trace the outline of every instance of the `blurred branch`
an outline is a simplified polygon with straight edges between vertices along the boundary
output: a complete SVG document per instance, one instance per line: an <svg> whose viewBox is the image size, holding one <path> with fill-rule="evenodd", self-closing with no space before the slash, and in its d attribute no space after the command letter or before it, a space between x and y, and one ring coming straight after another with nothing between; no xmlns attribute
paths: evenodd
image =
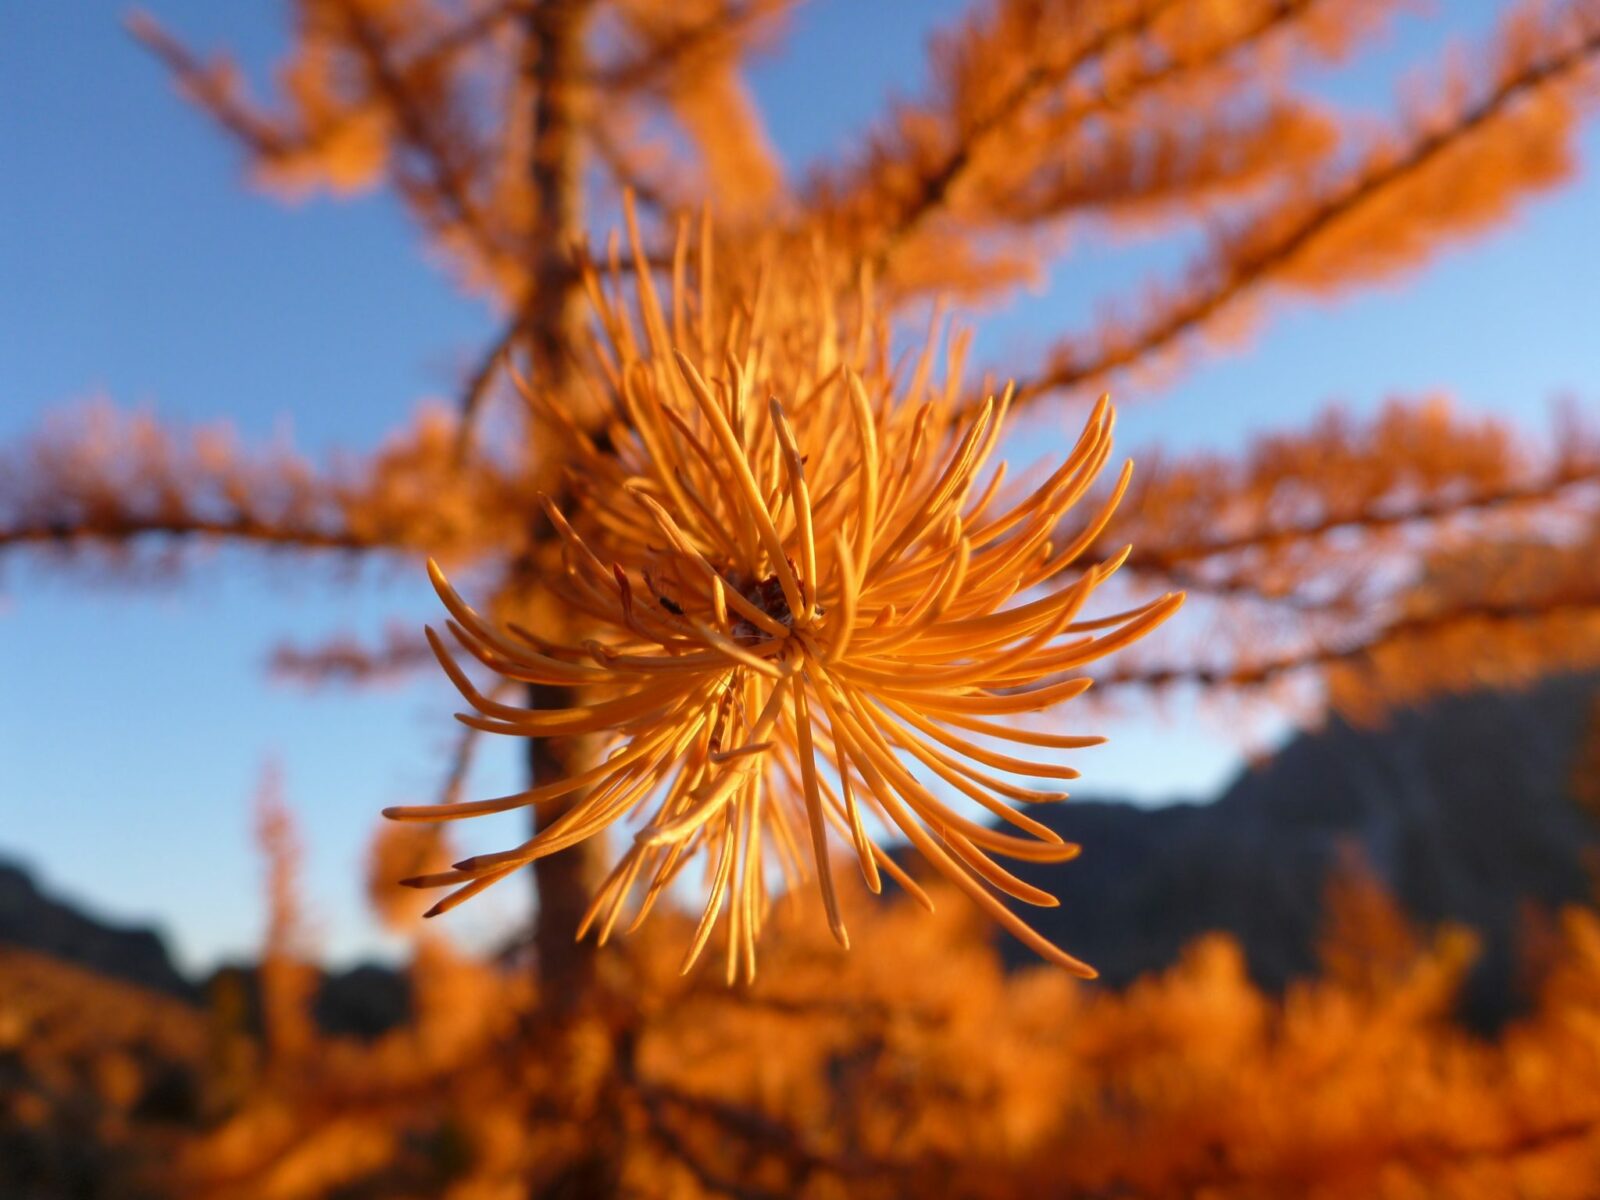
<svg viewBox="0 0 1600 1200"><path fill-rule="evenodd" d="M904 1023L926 1028L933 1028L948 1020L948 1013L935 1006L888 1001L880 997L823 995L819 996L787 995L759 989L730 993L725 986L705 974L695 978L683 994L698 1003L733 1006L746 1011L757 1011L804 1021L820 1018L838 1019L859 1031L871 1024L878 1027L888 1022Z"/></svg>
<svg viewBox="0 0 1600 1200"><path fill-rule="evenodd" d="M440 789L438 804L453 804L458 802L482 738L481 731L468 726L462 726L458 734L450 756L449 766ZM517 689L513 683L500 679L484 693L493 701L503 701ZM433 661L431 653L424 647L422 653L427 656L429 663Z"/></svg>
<svg viewBox="0 0 1600 1200"><path fill-rule="evenodd" d="M796 1170L805 1173L823 1171L844 1179L891 1174L892 1169L888 1164L858 1160L845 1160L824 1154L805 1145L800 1132L790 1126L743 1107L708 1096L692 1094L660 1083L636 1081L633 1089L653 1116L670 1107L710 1122L722 1132L746 1143L753 1151L780 1157ZM660 1127L659 1118L652 1126Z"/></svg>
<svg viewBox="0 0 1600 1200"><path fill-rule="evenodd" d="M402 143L422 165L424 178L414 178L401 168L394 181L429 234L440 238L447 230L428 214L442 211L445 221L463 231L476 253L491 267L505 257L486 214L471 199L471 167L462 165L455 148L468 144L464 124L443 134L436 126L437 100L420 96L408 80L408 73L437 69L440 63L491 31L498 23L519 10L516 4L498 4L450 29L404 64L394 61L386 34L373 23L365 8L353 0L335 0L352 48L362 60L376 97L392 115ZM223 61L207 65L145 12L135 11L126 21L131 34L165 65L183 91L264 163L283 162L311 148L305 135L298 135L246 101L231 68Z"/></svg>
<svg viewBox="0 0 1600 1200"><path fill-rule="evenodd" d="M1492 1144L1460 1145L1426 1144L1420 1147L1406 1146L1400 1158L1433 1166L1441 1161L1480 1159L1499 1161L1525 1155L1544 1154L1554 1149L1593 1138L1600 1129L1600 1117L1587 1117L1520 1131Z"/></svg>
<svg viewBox="0 0 1600 1200"><path fill-rule="evenodd" d="M605 93L631 92L658 86L684 60L692 57L709 44L737 39L751 27L792 7L796 0L745 0L741 3L722 3L701 19L677 26L636 57L596 68L592 74L592 83L598 91Z"/></svg>
<svg viewBox="0 0 1600 1200"><path fill-rule="evenodd" d="M496 27L518 16L532 0L499 0L486 6L478 13L467 16L456 26L439 35L412 58L409 65L433 64L463 51L493 32Z"/></svg>
<svg viewBox="0 0 1600 1200"><path fill-rule="evenodd" d="M463 469L452 460L457 423L437 409L422 409L414 420L370 454L317 467L282 445L252 452L240 449L228 427L173 429L150 415L98 404L52 417L39 433L0 453L0 550L24 547L70 549L95 545L118 547L162 536L177 542L221 540L306 551L427 553L438 557L477 556L490 549L517 545L527 496L524 482L480 460Z"/></svg>
<svg viewBox="0 0 1600 1200"><path fill-rule="evenodd" d="M589 134L595 151L612 175L618 190L630 192L640 201L661 213L677 212L686 206L684 202L669 196L664 187L646 177L643 170L632 158L603 118L594 122ZM663 265L670 265L670 256L663 255Z"/></svg>
<svg viewBox="0 0 1600 1200"><path fill-rule="evenodd" d="M887 230L878 257L885 260L897 244L949 198L950 193L969 169L984 141L1000 129L1043 89L1061 80L1113 47L1117 42L1135 37L1150 27L1165 8L1173 7L1174 0L1160 0L1139 9L1124 22L1107 26L1060 64L1034 61L1005 95L986 113L964 128L960 140L941 164L923 176L909 202Z"/></svg>
<svg viewBox="0 0 1600 1200"><path fill-rule="evenodd" d="M1600 615L1600 588L1589 594L1558 597L1544 601L1508 602L1489 600L1454 605L1432 612L1399 617L1368 637L1344 646L1320 646L1252 664L1229 667L1200 665L1145 668L1112 672L1095 678L1096 690L1116 688L1153 689L1178 684L1193 684L1207 689L1242 690L1269 684L1284 676L1308 669L1361 660L1390 647L1419 642L1476 624L1500 626L1530 623L1567 615Z"/></svg>
<svg viewBox="0 0 1600 1200"><path fill-rule="evenodd" d="M1149 30L1167 11L1181 6L1162 0L1138 10L1123 22L1105 26L1061 64L1034 63L992 109L962 131L963 136L944 161L922 179L916 192L888 229L876 256L881 265L892 253L894 248L929 216L946 203L954 189L968 173L986 140L999 131L1044 89L1067 78L1123 42L1133 40ZM1307 11L1321 0L1287 0L1267 8L1255 22L1210 46L1202 53L1141 66L1111 89L1097 87L1084 97L1067 103L1053 119L1057 126L1078 122L1125 104L1139 93L1209 69L1257 43Z"/></svg>
<svg viewBox="0 0 1600 1200"><path fill-rule="evenodd" d="M1331 513L1312 521L1277 525L1268 524L1227 537L1203 542L1169 545L1137 544L1124 565L1131 571L1173 576L1176 566L1257 548L1271 549L1316 540L1344 530L1381 531L1413 524L1437 522L1518 505L1550 500L1582 485L1600 483L1600 464L1585 463L1566 468L1535 482L1487 490L1456 497L1437 497L1399 508L1364 508L1356 511ZM1185 575L1186 585L1206 586L1197 577Z"/></svg>
<svg viewBox="0 0 1600 1200"><path fill-rule="evenodd" d="M659 1098L642 1095L641 1099L648 1121L649 1131L675 1161L689 1171L699 1185L714 1195L723 1195L736 1200L784 1200L788 1193L761 1189L721 1172L703 1159L675 1129L665 1112L666 1106Z"/></svg>
<svg viewBox="0 0 1600 1200"><path fill-rule="evenodd" d="M151 536L213 538L305 550L386 551L402 549L397 545L348 530L278 523L244 514L213 519L187 515L145 517L131 513L108 513L101 515L89 515L80 520L56 519L0 524L0 552L13 547L68 546L85 542L124 543Z"/></svg>
<svg viewBox="0 0 1600 1200"><path fill-rule="evenodd" d="M455 458L458 463L464 462L470 453L475 423L488 392L506 357L510 352L521 326L520 314L506 322L494 339L481 353L479 362L466 382L460 402L460 419L457 431Z"/></svg>
<svg viewBox="0 0 1600 1200"><path fill-rule="evenodd" d="M1347 610L1353 598L1345 595L1325 596L1308 596L1293 588L1265 583L1253 571L1237 570L1221 577L1209 576L1180 564L1150 566L1134 562L1138 549L1124 563L1122 570L1153 577L1169 584L1174 590L1221 599L1248 599L1286 610L1307 613L1326 613Z"/></svg>
<svg viewBox="0 0 1600 1200"><path fill-rule="evenodd" d="M288 151L288 144L277 129L242 102L229 77L229 68L222 62L204 63L173 37L148 12L134 8L124 20L130 34L164 64L179 85L199 105L256 154L266 158L279 157Z"/></svg>
<svg viewBox="0 0 1600 1200"><path fill-rule="evenodd" d="M339 0L354 43L363 56L379 95L387 102L406 141L425 165L429 186L489 265L501 256L488 221L471 197L468 173L457 163L454 147L466 143L465 130L459 127L446 139L435 130L432 115L407 84L403 70L391 61L384 39L365 14L363 6L353 0ZM414 190L417 185L398 180L403 189Z"/></svg>
<svg viewBox="0 0 1600 1200"><path fill-rule="evenodd" d="M1378 1161L1405 1170L1427 1171L1425 1178L1437 1181L1448 1164L1459 1167L1474 1160L1492 1165L1503 1171L1509 1163L1523 1156L1548 1154L1592 1139L1600 1128L1600 1118L1578 1118L1508 1134L1493 1142L1466 1142L1438 1137L1402 1138L1391 1142L1375 1155ZM1212 1163L1183 1173L1183 1194L1198 1196L1260 1184L1261 1180L1218 1144Z"/></svg>
<svg viewBox="0 0 1600 1200"><path fill-rule="evenodd" d="M1212 258L1205 269L1193 273L1199 284L1131 335L1084 355L1067 347L1036 378L1019 383L1018 400L1034 399L1045 393L1081 385L1117 369L1134 364L1200 327L1232 302L1269 281L1326 234L1362 212L1417 175L1530 94L1585 67L1600 51L1600 19L1583 25L1581 35L1567 38L1556 50L1536 57L1505 77L1446 124L1417 133L1400 153L1365 163L1311 209L1252 247Z"/></svg>
<svg viewBox="0 0 1600 1200"><path fill-rule="evenodd" d="M383 641L375 647L364 646L354 635L342 634L310 649L281 644L271 652L268 664L269 673L277 680L315 686L336 683L362 685L386 682L407 674L434 661L426 643L407 626L391 623L385 629Z"/></svg>

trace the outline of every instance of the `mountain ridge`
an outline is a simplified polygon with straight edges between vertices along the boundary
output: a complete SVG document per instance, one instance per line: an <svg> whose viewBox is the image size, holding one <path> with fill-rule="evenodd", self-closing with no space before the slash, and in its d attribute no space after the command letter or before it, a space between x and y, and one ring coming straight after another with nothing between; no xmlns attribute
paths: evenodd
<svg viewBox="0 0 1600 1200"><path fill-rule="evenodd" d="M1410 919L1425 928L1448 921L1475 929L1483 946L1466 988L1464 1011L1476 1023L1493 1024L1519 1006L1517 941L1529 905L1549 910L1594 898L1593 865L1600 854L1600 819L1577 801L1574 783L1600 690L1600 674L1548 677L1525 689L1458 694L1396 713L1381 729L1358 728L1335 718L1319 731L1297 735L1277 754L1242 773L1214 802L1141 810L1114 803L1073 800L1029 813L1084 849L1080 857L1060 868L1018 863L1014 873L1060 897L1060 908L1025 910L1038 930L1095 964L1112 986L1174 961L1187 941L1217 928L1238 936L1255 981L1274 990L1316 969L1328 875L1355 855ZM1027 950L1002 942L1008 962L1027 962Z"/></svg>

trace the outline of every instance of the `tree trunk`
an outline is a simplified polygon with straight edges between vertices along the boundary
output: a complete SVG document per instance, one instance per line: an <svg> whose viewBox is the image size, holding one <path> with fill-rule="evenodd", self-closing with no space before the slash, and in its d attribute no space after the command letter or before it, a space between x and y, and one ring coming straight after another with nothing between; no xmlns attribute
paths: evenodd
<svg viewBox="0 0 1600 1200"><path fill-rule="evenodd" d="M595 983L595 948L592 940L579 942L575 935L591 894L603 875L603 839L594 838L537 861L534 867L535 900L537 905L533 937L542 1010L558 1020L577 1011ZM585 769L595 760L591 738L529 739L528 766L533 787ZM532 683L527 696L530 709L566 708L579 699L575 689ZM534 818L535 831L541 830L569 810L582 794L559 803L537 806Z"/></svg>
<svg viewBox="0 0 1600 1200"><path fill-rule="evenodd" d="M609 1025L597 976L597 957L593 941L577 942L577 927L604 870L604 839L593 838L536 862L534 872L537 909L533 937L539 994L538 1025L531 1047L561 1086L561 1094L550 1098L573 1153L551 1157L531 1187L534 1200L570 1200L618 1195L622 1129L617 1054L628 1054L629 1041ZM532 384L576 410L570 357L583 323L582 299L569 252L583 225L582 113L588 0L537 0L527 9L524 70L531 83L534 109L530 170L535 216L529 244L530 276L522 324L533 372ZM527 763L535 786L584 770L596 761L596 738L530 739ZM530 684L527 701L532 709L568 707L583 701L577 689ZM583 798L581 792L560 803L536 806L534 829L545 830ZM542 515L535 515L537 537L544 541L554 536ZM564 483L549 488L557 503L565 508ZM531 1117L549 1122L550 1112Z"/></svg>
<svg viewBox="0 0 1600 1200"><path fill-rule="evenodd" d="M524 69L532 84L533 121L530 173L535 215L529 246L531 274L522 325L533 368L533 386L558 395L571 391L571 349L582 325L581 297L569 255L572 243L583 227L581 114L588 0L541 0L527 9ZM537 861L534 872L537 907L534 941L542 1005L555 1018L575 1011L594 982L593 946L576 942L575 933L593 887L599 882L603 847L597 839ZM528 763L534 784L542 784L584 768L594 759L589 739L530 740ZM530 708L566 707L579 700L572 689L534 684L528 691ZM582 798L578 794L559 804L537 807L534 828L543 829Z"/></svg>

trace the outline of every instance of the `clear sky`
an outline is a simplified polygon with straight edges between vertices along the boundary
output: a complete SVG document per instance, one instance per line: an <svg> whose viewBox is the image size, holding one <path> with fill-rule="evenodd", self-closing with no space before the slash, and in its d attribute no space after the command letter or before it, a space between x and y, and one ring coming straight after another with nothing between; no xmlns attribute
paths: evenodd
<svg viewBox="0 0 1600 1200"><path fill-rule="evenodd" d="M493 322L429 267L399 209L386 197L285 207L246 190L235 151L177 97L162 73L120 30L121 0L0 5L0 441L27 433L48 411L99 395L183 421L231 420L247 441L285 435L310 453L368 448L423 398L445 395ZM434 610L419 571L310 569L292 560L220 550L178 582L130 590L16 559L0 562L0 857L22 858L54 889L104 912L162 923L189 967L254 948L261 921L259 870L250 839L250 801L264 762L279 761L307 843L307 902L335 959L384 948L361 900L361 856L381 805L429 799L452 731L449 687L432 676L390 691L309 693L267 681L262 664L272 644L421 620ZM1537 429L1553 396L1600 397L1600 133L1589 127L1579 181L1530 205L1494 236L1451 250L1423 274L1333 304L1286 304L1245 347L1209 358L1165 391L1122 395L1124 447L1233 448L1254 430L1295 426L1330 399L1367 411L1391 395L1446 390L1471 409L1509 413ZM839 152L890 90L917 88L926 29L961 6L948 0L814 0L799 11L790 40L761 63L753 81L790 163ZM1081 791L1145 801L1213 794L1242 764L1239 734L1182 708L1112 724L1113 743L1085 761ZM1026 361L1051 331L1081 323L1091 298L1167 261L1165 250L1116 243L1072 259L1043 288L982 319L982 357ZM151 0L157 15L200 46L231 45L258 78L285 43L282 6L272 0ZM1381 106L1388 75L1440 41L1441 27L1428 17L1404 18L1360 71L1327 80L1331 101ZM518 913L524 895L510 882L456 915L470 935L483 936ZM511 790L513 750L486 754L473 790ZM1496 5L1452 0L1450 29L1482 31ZM499 848L500 829L471 837L471 848Z"/></svg>

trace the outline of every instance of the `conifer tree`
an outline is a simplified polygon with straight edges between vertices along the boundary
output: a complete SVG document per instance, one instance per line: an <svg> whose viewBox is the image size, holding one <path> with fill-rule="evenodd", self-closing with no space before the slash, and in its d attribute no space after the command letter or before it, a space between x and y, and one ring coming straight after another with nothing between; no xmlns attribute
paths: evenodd
<svg viewBox="0 0 1600 1200"><path fill-rule="evenodd" d="M152 550L223 540L315 554L431 556L480 580L493 615L560 635L561 609L544 586L562 551L541 493L570 509L571 480L547 453L554 411L603 456L620 448L597 402L585 282L633 292L684 273L685 226L720 264L798 263L841 314L870 300L897 330L925 319L931 302L973 305L1007 295L1071 255L1077 230L1137 226L1164 237L1207 231L1192 263L1103 304L1099 321L1061 333L1036 361L1000 364L1016 382L1012 411L1087 411L1099 390L1173 372L1293 298L1343 293L1425 267L1442 249L1494 229L1531 197L1571 178L1576 133L1595 100L1600 8L1590 0L1509 3L1490 41L1416 86L1383 129L1328 110L1300 82L1309 68L1361 55L1392 15L1379 0L1250 0L1206 6L1163 0L989 0L933 39L926 91L889 107L838 161L780 164L744 76L752 55L785 32L789 0L288 0L296 35L269 97L252 96L229 59L198 52L148 14L130 26L195 106L241 148L253 180L276 196L393 190L414 222L420 246L498 315L500 328L460 387L458 411L404 423L356 470L339 472L107 409L13 448L0 483L0 549L138 561ZM1315 681L1314 700L1365 715L1441 688L1600 661L1600 584L1594 577L1600 442L1578 421L1544 451L1518 430L1458 416L1442 398L1425 396L1358 423L1337 411L1237 454L1147 464L1089 556L1135 545L1123 568L1144 596L1184 589L1197 601L1188 630L1127 653L1097 683L1107 695L1185 684L1219 695ZM602 867L584 846L538 861L538 960L548 999L585 996L595 968L593 951L572 941ZM283 672L359 677L427 664L427 648L405 631L277 654ZM592 765L592 748L577 738L529 742L533 785L569 778ZM625 195L638 207L635 253L595 250L598 271L586 278L580 246L619 224ZM571 707L571 688L535 682L525 700L537 711ZM488 414L518 431L513 445L482 446ZM545 407L521 404L515 372Z"/></svg>

